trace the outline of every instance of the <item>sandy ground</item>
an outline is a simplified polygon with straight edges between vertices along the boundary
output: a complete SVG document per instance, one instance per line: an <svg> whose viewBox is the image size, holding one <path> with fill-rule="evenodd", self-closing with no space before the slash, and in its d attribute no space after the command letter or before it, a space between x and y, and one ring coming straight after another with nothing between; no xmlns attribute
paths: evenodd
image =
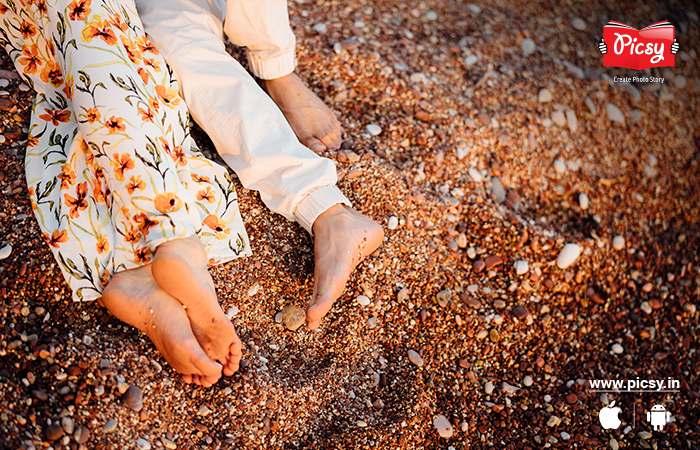
<svg viewBox="0 0 700 450"><path fill-rule="evenodd" d="M32 92L24 90L6 55L2 55L0 78L10 80L0 97L3 143L0 147L0 248L11 245L12 253L0 261L0 448L211 448L428 449L641 448L699 449L700 436L698 304L700 300L699 172L700 166L699 8L684 2L493 2L426 1L422 2L294 0L289 6L299 43L299 74L339 113L348 139L341 151L326 155L337 161L341 187L359 209L385 226L385 245L361 265L318 332L286 330L274 317L287 304L304 307L313 289L311 240L300 227L270 213L255 193L239 187L242 208L255 255L212 269L224 311L229 311L245 345L242 370L209 389L184 385L146 339L93 304L74 304L31 213L22 167ZM612 18L639 28L664 19L674 22L681 50L674 68L644 72L604 67L597 46L605 23ZM678 393L593 393L588 379L678 379ZM597 416L602 406L614 400L621 409L619 430L603 430ZM645 416L655 403L664 404L674 419L663 431L653 431ZM582 256L564 270L555 261L566 244L578 244ZM664 83L615 84L613 76L663 76ZM453 436L441 438L433 420L441 415L449 421ZM612 121L608 104L619 108L625 123ZM199 130L198 140L212 158L215 150ZM527 261L526 273L516 273L515 261ZM379 125L382 134L371 136L366 125ZM527 40L535 42L534 53L524 56ZM625 238L620 250L612 246L616 235ZM371 299L367 307L357 303L359 294Z"/></svg>

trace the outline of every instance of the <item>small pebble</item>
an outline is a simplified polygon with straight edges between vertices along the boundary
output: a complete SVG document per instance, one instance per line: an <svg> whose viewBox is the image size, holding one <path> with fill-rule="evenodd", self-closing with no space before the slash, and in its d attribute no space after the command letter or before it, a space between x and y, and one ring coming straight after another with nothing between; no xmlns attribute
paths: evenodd
<svg viewBox="0 0 700 450"><path fill-rule="evenodd" d="M580 193L578 198L580 210L587 210L589 206L589 200L588 196L584 193Z"/></svg>
<svg viewBox="0 0 700 450"><path fill-rule="evenodd" d="M394 230L398 227L399 223L399 221L397 217L395 216L391 216L388 220L387 228L390 230Z"/></svg>
<svg viewBox="0 0 700 450"><path fill-rule="evenodd" d="M538 101L541 103L545 103L549 102L553 100L553 95L548 89L544 88L539 91L538 96Z"/></svg>
<svg viewBox="0 0 700 450"><path fill-rule="evenodd" d="M88 428L84 426L79 426L76 430L73 436L74 440L79 444L83 444L87 442L89 440L90 436L90 432Z"/></svg>
<svg viewBox="0 0 700 450"><path fill-rule="evenodd" d="M492 342L498 342L500 338L499 332L494 329L491 329L489 333L489 337Z"/></svg>
<svg viewBox="0 0 700 450"><path fill-rule="evenodd" d="M533 381L532 377L528 375L523 378L523 385L528 387L532 386L533 382Z"/></svg>
<svg viewBox="0 0 700 450"><path fill-rule="evenodd" d="M565 114L566 114L567 124L571 133L576 133L578 128L577 127L577 118L576 114L572 111L571 110L567 110Z"/></svg>
<svg viewBox="0 0 700 450"><path fill-rule="evenodd" d="M432 11L428 11L425 16L427 20L434 21L438 19L438 16L436 12Z"/></svg>
<svg viewBox="0 0 700 450"><path fill-rule="evenodd" d="M529 266L527 261L523 260L519 260L514 263L514 268L516 272L517 275L522 275L528 273L529 269Z"/></svg>
<svg viewBox="0 0 700 450"><path fill-rule="evenodd" d="M560 435L563 440L568 440L572 437L566 432L561 432Z"/></svg>
<svg viewBox="0 0 700 450"><path fill-rule="evenodd" d="M528 310L523 306L521 305L514 307L512 312L515 317L519 320L521 320L527 317L528 313Z"/></svg>
<svg viewBox="0 0 700 450"><path fill-rule="evenodd" d="M69 435L73 433L75 428L73 419L68 416L66 416L61 419L61 424L66 434L70 434Z"/></svg>
<svg viewBox="0 0 700 450"><path fill-rule="evenodd" d="M314 31L319 32L317 33L321 34L325 33L327 29L327 25L323 23L318 23L313 26Z"/></svg>
<svg viewBox="0 0 700 450"><path fill-rule="evenodd" d="M581 248L576 244L570 243L566 244L560 253L557 260L557 266L561 269L565 269L572 265L578 258L581 253Z"/></svg>
<svg viewBox="0 0 700 450"><path fill-rule="evenodd" d="M623 236L618 235L613 238L612 245L615 250L621 250L625 248L625 240Z"/></svg>
<svg viewBox="0 0 700 450"><path fill-rule="evenodd" d="M465 421L464 420L461 424L461 430L466 433L468 430L468 423Z"/></svg>
<svg viewBox="0 0 700 450"><path fill-rule="evenodd" d="M377 136L382 133L382 128L378 125L374 124L370 124L366 126L366 129L369 134L373 136Z"/></svg>
<svg viewBox="0 0 700 450"><path fill-rule="evenodd" d="M649 439L652 435L652 433L646 431L642 431L638 433L638 435L641 439L645 440Z"/></svg>
<svg viewBox="0 0 700 450"><path fill-rule="evenodd" d="M259 284L256 284L250 288L247 293L247 294L249 297L253 297L259 290L260 288Z"/></svg>
<svg viewBox="0 0 700 450"><path fill-rule="evenodd" d="M477 332L476 337L478 340L482 340L486 338L487 337L489 333L485 330L479 330L481 331Z"/></svg>
<svg viewBox="0 0 700 450"><path fill-rule="evenodd" d="M398 302L402 302L406 300L408 298L409 294L409 290L407 288L403 288L398 292L397 296L397 300Z"/></svg>
<svg viewBox="0 0 700 450"><path fill-rule="evenodd" d="M303 325L306 321L306 315L304 310L293 305L287 305L280 311L282 316L281 317L282 322L287 329L291 331L295 331Z"/></svg>
<svg viewBox="0 0 700 450"><path fill-rule="evenodd" d="M506 196L506 192L500 180L496 177L492 177L491 180L492 185L491 192L493 196L497 203L504 203Z"/></svg>
<svg viewBox="0 0 700 450"><path fill-rule="evenodd" d="M237 316L237 315L240 311L238 307L234 306L232 306L227 312L227 318L230 320Z"/></svg>
<svg viewBox="0 0 700 450"><path fill-rule="evenodd" d="M102 430L103 435L104 434L110 433L113 431L117 428L117 421L114 419L110 419L105 425Z"/></svg>
<svg viewBox="0 0 700 450"><path fill-rule="evenodd" d="M562 173L566 172L566 165L563 160L559 159L555 160L553 165L556 172L558 173Z"/></svg>
<svg viewBox="0 0 700 450"><path fill-rule="evenodd" d="M418 72L411 74L409 78L412 84L413 83L422 83L424 84L428 82L426 75L421 72Z"/></svg>
<svg viewBox="0 0 700 450"><path fill-rule="evenodd" d="M424 361L423 360L418 353L412 350L408 350L408 357L411 363L412 363L418 367L422 367L424 365Z"/></svg>
<svg viewBox="0 0 700 450"><path fill-rule="evenodd" d="M143 407L143 394L141 389L137 386L131 385L127 390L122 397L122 402L127 406L136 412L140 411Z"/></svg>
<svg viewBox="0 0 700 450"><path fill-rule="evenodd" d="M142 438L138 438L136 441L136 445L138 449L139 450L151 450L151 444L146 440Z"/></svg>
<svg viewBox="0 0 700 450"><path fill-rule="evenodd" d="M676 88L681 89L685 88L687 85L687 81L685 77L681 75L679 75L674 77L673 82Z"/></svg>
<svg viewBox="0 0 700 450"><path fill-rule="evenodd" d="M572 19L571 23L572 27L578 30L582 31L586 30L587 26L585 21L582 19L577 17Z"/></svg>
<svg viewBox="0 0 700 450"><path fill-rule="evenodd" d="M484 392L489 395L494 391L494 387L493 383L489 382L486 382L484 386Z"/></svg>
<svg viewBox="0 0 700 450"><path fill-rule="evenodd" d="M624 350L623 346L617 343L615 344L613 344L611 348L613 353L617 354L621 354L625 351Z"/></svg>
<svg viewBox="0 0 700 450"><path fill-rule="evenodd" d="M472 55L468 55L465 59L465 64L467 67L471 67L478 62L479 59L478 56L471 54Z"/></svg>
<svg viewBox="0 0 700 450"><path fill-rule="evenodd" d="M625 116L619 108L611 103L607 103L607 116L610 121L619 123L620 125L625 126L626 124Z"/></svg>
<svg viewBox="0 0 700 450"><path fill-rule="evenodd" d="M506 382L503 382L502 385L503 392L507 394L516 394L519 390L519 388L510 384Z"/></svg>
<svg viewBox="0 0 700 450"><path fill-rule="evenodd" d="M363 295L359 295L356 299L357 303L362 306L369 306L371 303L371 301L367 296Z"/></svg>
<svg viewBox="0 0 700 450"><path fill-rule="evenodd" d="M558 126L563 128L566 124L566 119L564 113L561 111L557 110L552 113L551 117L551 121L557 125Z"/></svg>
<svg viewBox="0 0 700 450"><path fill-rule="evenodd" d="M471 247L467 249L467 255L470 259L474 259L477 255L476 253L476 249L472 247Z"/></svg>
<svg viewBox="0 0 700 450"><path fill-rule="evenodd" d="M536 50L536 46L535 42L531 39L530 38L526 38L521 41L521 49L523 53L524 56L528 56L535 52Z"/></svg>
<svg viewBox="0 0 700 450"><path fill-rule="evenodd" d="M51 441L59 440L64 434L64 429L58 424L54 423L46 427L45 432L46 438Z"/></svg>
<svg viewBox="0 0 700 450"><path fill-rule="evenodd" d="M13 249L11 245L7 243L7 245L1 248L0 249L0 260L3 260L7 258L11 255Z"/></svg>
<svg viewBox="0 0 700 450"><path fill-rule="evenodd" d="M367 422L366 422L362 420L358 420L356 423L357 426L363 428L364 428L368 426Z"/></svg>
<svg viewBox="0 0 700 450"><path fill-rule="evenodd" d="M618 441L614 438L611 438L609 442L609 445L612 450L619 450L619 445Z"/></svg>
<svg viewBox="0 0 700 450"><path fill-rule="evenodd" d="M554 427L560 424L561 423L561 419L556 416L553 415L548 419L547 426L552 427Z"/></svg>
<svg viewBox="0 0 700 450"><path fill-rule="evenodd" d="M168 439L165 437L161 437L161 442L165 448L170 449L168 450L173 450L177 449L177 445L172 441Z"/></svg>
<svg viewBox="0 0 700 450"><path fill-rule="evenodd" d="M437 431L439 435L443 438L448 438L452 437L453 433L453 429L451 424L447 418L443 415L436 416L433 421L433 424Z"/></svg>
<svg viewBox="0 0 700 450"><path fill-rule="evenodd" d="M436 295L436 299L438 303L441 307L445 307L449 303L451 296L451 291L448 289L440 291Z"/></svg>
<svg viewBox="0 0 700 450"><path fill-rule="evenodd" d="M472 167L470 167L467 172L470 177L471 177L473 181L479 183L483 181L483 178L480 172L476 169Z"/></svg>
<svg viewBox="0 0 700 450"><path fill-rule="evenodd" d="M207 416L208 415L212 412L210 408L205 404L201 404L198 410L198 413L203 416Z"/></svg>

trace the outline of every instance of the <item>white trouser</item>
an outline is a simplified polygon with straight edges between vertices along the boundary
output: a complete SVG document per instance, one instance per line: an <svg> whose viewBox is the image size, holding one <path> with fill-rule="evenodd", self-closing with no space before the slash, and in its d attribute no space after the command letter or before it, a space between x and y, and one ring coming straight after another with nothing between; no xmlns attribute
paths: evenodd
<svg viewBox="0 0 700 450"><path fill-rule="evenodd" d="M233 43L247 48L250 65L256 76L268 79L277 78L292 72L295 67L294 50L295 38L289 25L285 0L149 0L136 0L137 8L147 34L176 74L182 94L194 119L210 137L222 158L234 170L245 187L259 191L261 198L271 210L299 223L311 233L315 218L337 203L351 204L335 185L337 178L335 166L331 160L322 158L301 144L278 107L239 63L227 53L223 41L224 30Z"/></svg>

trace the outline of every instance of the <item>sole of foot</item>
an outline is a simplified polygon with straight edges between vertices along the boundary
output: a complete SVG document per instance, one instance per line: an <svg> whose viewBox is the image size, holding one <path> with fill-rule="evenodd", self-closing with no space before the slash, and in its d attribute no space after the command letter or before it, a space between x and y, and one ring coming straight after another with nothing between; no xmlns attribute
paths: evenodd
<svg viewBox="0 0 700 450"><path fill-rule="evenodd" d="M317 329L322 318L327 314L335 300L341 296L350 275L359 262L375 251L381 245L383 238L383 231L380 225L357 211L342 204L337 204L319 216L313 224L315 255L314 289L307 313L307 325L309 329Z"/></svg>
<svg viewBox="0 0 700 450"><path fill-rule="evenodd" d="M220 379L223 367L209 358L200 345L192 330L190 321L181 303L166 292L157 284L152 275L150 264L139 268L120 272L113 277L105 289L100 303L108 309L110 313L122 321L137 328L146 334L174 370L181 373L185 382L209 387Z"/></svg>
<svg viewBox="0 0 700 450"><path fill-rule="evenodd" d="M163 243L157 248L152 265L153 277L160 287L180 302L184 306L195 336L204 350L211 359L221 362L224 375L229 376L238 370L242 352L242 345L233 326L219 305L213 280L207 269L207 255L197 235L184 239L176 239Z"/></svg>

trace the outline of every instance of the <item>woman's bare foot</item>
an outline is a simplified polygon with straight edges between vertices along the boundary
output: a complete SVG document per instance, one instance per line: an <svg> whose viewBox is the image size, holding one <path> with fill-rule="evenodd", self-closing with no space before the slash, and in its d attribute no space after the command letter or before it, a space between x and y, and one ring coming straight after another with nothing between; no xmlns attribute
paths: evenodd
<svg viewBox="0 0 700 450"><path fill-rule="evenodd" d="M377 223L353 209L341 204L332 207L319 216L313 224L315 251L314 291L307 313L307 325L310 330L318 327L322 318L326 315L335 300L340 297L351 272L360 261L373 252L381 245L383 237L383 230Z"/></svg>
<svg viewBox="0 0 700 450"><path fill-rule="evenodd" d="M142 267L117 273L108 284L100 301L113 315L124 322L137 328L147 335L173 369L182 374L184 382L198 384L208 387L217 382L221 376L222 366L211 360L200 346L193 332L188 318L181 303L164 291L154 280L151 271L151 264Z"/></svg>
<svg viewBox="0 0 700 450"><path fill-rule="evenodd" d="M342 129L335 115L299 78L294 72L283 77L270 80L263 80L263 87L281 110L301 143L312 150L319 153L327 149L338 149L342 141Z"/></svg>
<svg viewBox="0 0 700 450"><path fill-rule="evenodd" d="M195 336L206 353L212 359L222 362L224 375L229 376L238 370L242 352L242 346L233 326L219 305L213 281L207 269L207 255L197 235L184 239L177 239L166 242L158 246L152 264L153 277L160 287L182 304L189 319Z"/></svg>

